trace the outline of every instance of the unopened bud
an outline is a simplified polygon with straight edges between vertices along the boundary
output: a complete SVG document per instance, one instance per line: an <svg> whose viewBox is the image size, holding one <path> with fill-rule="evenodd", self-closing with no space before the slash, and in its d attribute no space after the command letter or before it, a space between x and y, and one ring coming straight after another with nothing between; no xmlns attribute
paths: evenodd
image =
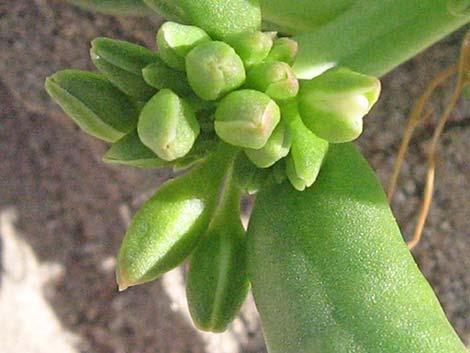
<svg viewBox="0 0 470 353"><path fill-rule="evenodd" d="M91 42L92 46L90 52L91 58L94 64L106 77L113 84L126 94L139 100L145 101L155 94L156 90L145 82L142 76L142 69L151 63L159 59L157 54L144 47L127 42L108 38L97 38Z"/></svg>
<svg viewBox="0 0 470 353"><path fill-rule="evenodd" d="M333 143L340 143L355 140L362 132L363 126L362 119L370 110L379 97L380 91L380 82L377 78L357 73L345 68L334 68L311 80L301 84L299 107L302 118L306 126L321 138Z"/></svg>
<svg viewBox="0 0 470 353"><path fill-rule="evenodd" d="M199 125L192 110L186 103L170 90L164 89L151 98L144 107L139 117L138 126L138 133L142 142L164 160L171 161L185 156L191 149L199 133Z"/></svg>
<svg viewBox="0 0 470 353"><path fill-rule="evenodd" d="M299 84L290 66L283 62L270 62L257 65L248 72L247 81L246 86L264 92L272 98L276 100L285 100L290 99L296 96L299 90Z"/></svg>
<svg viewBox="0 0 470 353"><path fill-rule="evenodd" d="M106 79L102 75L90 72L75 70L63 70L46 79L45 87L49 94L61 107L68 116L85 132L96 137L109 142L115 142L134 129L137 123L138 111L135 105L129 98Z"/></svg>
<svg viewBox="0 0 470 353"><path fill-rule="evenodd" d="M298 45L296 41L290 38L284 37L283 38L279 38L274 41L273 46L266 60L270 62L273 61L279 61L284 62L292 66L296 58L298 50Z"/></svg>
<svg viewBox="0 0 470 353"><path fill-rule="evenodd" d="M207 100L216 100L231 91L239 87L244 83L246 76L244 66L242 61L233 48L223 42L208 42L199 45L192 50L186 57L186 68L188 80L194 92L201 98Z"/></svg>
<svg viewBox="0 0 470 353"><path fill-rule="evenodd" d="M281 120L264 146L260 149L246 149L245 152L248 158L257 166L261 168L267 168L271 166L289 153L292 141L289 129L286 128L286 124Z"/></svg>
<svg viewBox="0 0 470 353"><path fill-rule="evenodd" d="M248 68L261 63L268 55L272 47L273 43L272 36L268 34L258 31L254 32L246 32L237 34L230 37L226 40L235 50L242 59L246 68Z"/></svg>
<svg viewBox="0 0 470 353"><path fill-rule="evenodd" d="M276 103L268 96L261 92L253 90L240 90L231 93L224 98L220 103L216 111L214 127L217 134L224 141L232 145L246 148L259 149L265 145L280 120L280 110Z"/></svg>
<svg viewBox="0 0 470 353"><path fill-rule="evenodd" d="M185 57L193 48L200 44L211 40L207 33L199 27L183 25L173 22L165 22L160 28L156 36L157 46L160 56L165 63L172 68L177 70L184 71L185 69Z"/></svg>

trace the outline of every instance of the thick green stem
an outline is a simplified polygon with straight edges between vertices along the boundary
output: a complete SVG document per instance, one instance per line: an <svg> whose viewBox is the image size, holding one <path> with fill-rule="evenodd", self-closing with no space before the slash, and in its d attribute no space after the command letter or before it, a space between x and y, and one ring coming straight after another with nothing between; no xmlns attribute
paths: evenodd
<svg viewBox="0 0 470 353"><path fill-rule="evenodd" d="M400 64L435 42L469 22L470 16L464 12L458 13L450 10L450 0L359 0L353 7L335 19L312 32L298 35L294 37L299 42L299 53L293 68L298 78L307 79L315 77L327 69L337 65L346 66L353 70L363 73L376 76L382 76Z"/></svg>

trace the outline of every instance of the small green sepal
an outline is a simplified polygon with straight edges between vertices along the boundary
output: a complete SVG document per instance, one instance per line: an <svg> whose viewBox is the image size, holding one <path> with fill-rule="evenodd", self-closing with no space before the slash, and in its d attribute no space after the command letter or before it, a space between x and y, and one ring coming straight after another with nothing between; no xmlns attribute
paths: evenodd
<svg viewBox="0 0 470 353"><path fill-rule="evenodd" d="M245 149L245 152L248 158L259 168L266 168L270 167L279 160L287 155L290 151L292 140L290 130L286 127L286 123L282 120L281 120L264 146L260 149Z"/></svg>
<svg viewBox="0 0 470 353"><path fill-rule="evenodd" d="M283 117L285 116L289 123L289 128L292 138L291 152L286 160L286 172L289 180L296 190L302 191L306 188L311 186L316 180L328 150L328 142L322 139L317 136L305 126L298 114L296 107L288 107L289 111L283 109Z"/></svg>

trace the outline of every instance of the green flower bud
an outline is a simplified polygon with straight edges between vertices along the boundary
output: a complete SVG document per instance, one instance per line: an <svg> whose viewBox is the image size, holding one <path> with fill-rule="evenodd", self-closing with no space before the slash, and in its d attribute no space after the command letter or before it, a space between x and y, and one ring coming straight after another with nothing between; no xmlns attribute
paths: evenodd
<svg viewBox="0 0 470 353"><path fill-rule="evenodd" d="M220 103L216 111L214 127L217 134L224 141L232 145L246 148L259 149L265 145L280 120L280 110L276 103L265 94L258 91L246 89L233 92L226 96Z"/></svg>
<svg viewBox="0 0 470 353"><path fill-rule="evenodd" d="M176 1L160 0L144 0L146 4L155 10L166 18L181 22L190 23L200 27L207 31L213 38L222 39L230 35L241 32L259 30L261 26L261 11L258 0L232 0L228 1L212 0L180 0Z"/></svg>
<svg viewBox="0 0 470 353"><path fill-rule="evenodd" d="M193 110L171 90L164 89L151 98L144 107L140 115L137 128L139 136L142 142L164 160L171 161L185 156L191 149L199 133L200 129Z"/></svg>
<svg viewBox="0 0 470 353"><path fill-rule="evenodd" d="M297 190L302 191L307 187L309 187L315 182L328 150L328 142L318 137L305 126L294 106L288 113L284 115L289 121L289 127L292 137L292 141L291 152L286 161L286 171L288 179Z"/></svg>
<svg viewBox="0 0 470 353"><path fill-rule="evenodd" d="M245 32L234 35L226 39L226 42L232 46L243 61L246 68L259 64L267 57L273 45L273 40L271 35L258 31L254 32Z"/></svg>
<svg viewBox="0 0 470 353"><path fill-rule="evenodd" d="M147 282L155 279L177 266L194 250L201 237L206 231L215 209L224 177L233 160L234 152L230 146L221 143L217 151L189 172L166 183L158 189L155 195L140 208L134 217L127 231L118 254L117 279L120 289L123 290L130 286Z"/></svg>
<svg viewBox="0 0 470 353"><path fill-rule="evenodd" d="M281 120L264 146L260 149L245 149L245 152L248 158L257 166L261 168L267 168L271 166L279 160L288 154L291 146L291 134L285 123Z"/></svg>
<svg viewBox="0 0 470 353"><path fill-rule="evenodd" d="M150 63L158 60L157 54L144 47L127 42L108 38L96 38L91 42L92 46L90 52L91 58L94 64L106 77L111 82L123 92L130 96L142 101L147 100L155 94L156 90L145 82L142 76L142 69Z"/></svg>
<svg viewBox="0 0 470 353"><path fill-rule="evenodd" d="M274 62L278 61L287 63L287 64L292 66L296 58L298 50L298 45L296 41L286 37L282 37L284 38L279 38L274 41L273 46L266 60L268 62Z"/></svg>
<svg viewBox="0 0 470 353"><path fill-rule="evenodd" d="M71 117L80 128L87 133L108 142L114 142L120 139L127 133L133 130L136 126L139 113L134 103L123 93L108 81L101 75L90 72L75 70L65 70L56 73L50 77L46 79L45 87L50 96L57 102L68 116Z"/></svg>
<svg viewBox="0 0 470 353"><path fill-rule="evenodd" d="M186 69L188 80L194 92L201 98L207 100L216 100L233 90L239 87L244 83L246 76L244 67L241 58L236 54L235 50L225 43L216 41L201 44L194 48L186 57Z"/></svg>
<svg viewBox="0 0 470 353"><path fill-rule="evenodd" d="M177 70L184 71L185 69L185 58L190 51L195 47L200 44L211 40L207 33L199 27L183 25L173 22L166 22L158 29L156 40L158 51L162 60L170 67Z"/></svg>
<svg viewBox="0 0 470 353"><path fill-rule="evenodd" d="M103 161L107 163L127 165L142 168L152 168L165 166L169 165L169 162L163 160L141 142L136 131L133 132L129 133L112 145L108 150L103 157Z"/></svg>
<svg viewBox="0 0 470 353"><path fill-rule="evenodd" d="M246 86L260 91L264 92L272 98L276 100L287 100L296 96L299 90L299 85L298 81L289 65L283 62L270 62L266 63L260 64L254 67L248 72Z"/></svg>
<svg viewBox="0 0 470 353"><path fill-rule="evenodd" d="M376 78L357 73L345 68L334 68L313 79L302 83L299 95L299 107L302 118L306 126L321 138L333 143L341 143L355 140L362 132L362 118L368 113L379 97L380 91L380 81Z"/></svg>
<svg viewBox="0 0 470 353"><path fill-rule="evenodd" d="M208 230L191 257L187 278L186 289L189 311L196 326L202 330L216 332L223 332L238 313L248 291L249 286L247 266L247 257L245 231L240 220L240 203L241 193L229 178L217 212L212 220Z"/></svg>
<svg viewBox="0 0 470 353"><path fill-rule="evenodd" d="M159 60L147 66L142 70L142 74L144 79L149 85L159 89L170 89L179 95L185 96L191 93L192 91L187 80L185 73L180 71L176 71L170 68L160 60Z"/></svg>

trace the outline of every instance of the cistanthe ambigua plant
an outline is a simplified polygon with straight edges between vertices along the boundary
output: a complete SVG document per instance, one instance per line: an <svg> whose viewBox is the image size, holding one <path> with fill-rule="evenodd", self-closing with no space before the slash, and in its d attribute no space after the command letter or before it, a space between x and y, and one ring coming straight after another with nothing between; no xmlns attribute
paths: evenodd
<svg viewBox="0 0 470 353"><path fill-rule="evenodd" d="M117 280L120 289L152 281L189 259L187 290L189 308L195 325L203 330L222 332L237 314L251 284L270 353L465 353L465 348L447 320L435 296L406 247L377 177L352 142L363 132L363 120L380 96L379 77L413 55L470 20L468 1L368 0L309 1L303 0L183 0L177 1L73 0L80 5L112 13L143 14L155 10L168 20L156 31L156 52L138 45L114 39L98 38L92 42L90 54L98 72L63 70L46 79L46 90L82 130L111 144L103 158L105 162L147 168L170 166L186 172L165 183L135 214L118 253ZM243 193L256 194L255 207L246 231L240 222L240 200Z"/></svg>

